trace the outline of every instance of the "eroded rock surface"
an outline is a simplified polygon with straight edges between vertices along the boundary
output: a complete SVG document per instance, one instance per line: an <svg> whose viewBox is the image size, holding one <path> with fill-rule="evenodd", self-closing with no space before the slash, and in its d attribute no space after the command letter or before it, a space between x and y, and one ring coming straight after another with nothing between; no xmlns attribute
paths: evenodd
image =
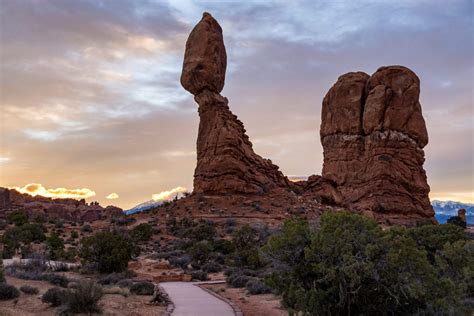
<svg viewBox="0 0 474 316"><path fill-rule="evenodd" d="M197 164L194 177L194 192L221 194L230 193L262 193L279 188L286 188L290 185L288 180L270 160L262 158L254 152L242 122L230 111L227 99L218 93L223 89L226 64L226 56L221 27L209 13L204 13L202 20L198 23L191 33L186 45L181 82L184 88L195 95L195 100L198 104L200 120L197 144Z"/></svg>
<svg viewBox="0 0 474 316"><path fill-rule="evenodd" d="M433 218L434 214L428 197L429 189L425 172L423 168L424 158L423 148L428 142L427 132L419 101L420 85L418 77L409 69L401 66L380 67L371 77L361 72L346 74L340 77L324 98L322 110L322 120L320 134L324 152L324 161L322 177L332 182L342 198L340 204L356 210L370 213L378 218L383 217L398 222L420 218Z"/></svg>

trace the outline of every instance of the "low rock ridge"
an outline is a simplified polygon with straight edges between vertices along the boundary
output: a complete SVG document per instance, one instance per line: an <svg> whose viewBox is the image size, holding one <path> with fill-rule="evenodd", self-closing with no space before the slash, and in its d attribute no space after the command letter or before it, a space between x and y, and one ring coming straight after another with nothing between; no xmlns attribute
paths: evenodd
<svg viewBox="0 0 474 316"><path fill-rule="evenodd" d="M65 199L56 199L40 196L33 196L21 193L13 189L3 188L0 187L0 217L5 217L10 212L17 210L25 211L29 218L33 220L40 218L46 221L51 220L59 219L67 221L78 221L91 222L102 219L110 218L114 216L122 215L122 209L114 206L101 207L97 202L88 203L83 199L79 200L67 198Z"/></svg>

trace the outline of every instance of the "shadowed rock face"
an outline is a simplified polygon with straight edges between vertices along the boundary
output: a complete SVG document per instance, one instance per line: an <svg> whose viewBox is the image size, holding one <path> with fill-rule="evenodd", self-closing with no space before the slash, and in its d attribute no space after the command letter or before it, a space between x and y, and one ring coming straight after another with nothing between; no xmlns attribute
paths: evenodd
<svg viewBox="0 0 474 316"><path fill-rule="evenodd" d="M270 160L262 158L254 152L242 122L230 111L227 99L219 94L224 85L226 64L226 55L221 28L215 19L208 13L204 13L202 20L197 24L191 33L186 45L181 82L184 88L195 95L195 100L199 105L200 122L197 143L197 164L194 177L194 192L200 192L217 194L234 193L261 193L280 188L286 188L290 185L287 179Z"/></svg>
<svg viewBox="0 0 474 316"><path fill-rule="evenodd" d="M324 151L324 163L322 177L334 183L343 200L339 203L356 210L367 211L376 216L381 215L387 218L431 218L435 215L428 198L429 188L423 167L424 159L423 147L428 143L428 136L419 101L420 85L418 77L409 69L401 66L381 67L371 76L361 72L346 74L340 77L324 98L322 110L322 120L320 133Z"/></svg>

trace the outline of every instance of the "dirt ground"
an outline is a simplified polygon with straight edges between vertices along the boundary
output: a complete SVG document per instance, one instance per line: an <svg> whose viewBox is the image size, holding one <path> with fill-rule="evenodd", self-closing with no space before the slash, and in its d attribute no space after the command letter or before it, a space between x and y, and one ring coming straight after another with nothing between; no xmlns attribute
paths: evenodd
<svg viewBox="0 0 474 316"><path fill-rule="evenodd" d="M21 293L19 298L15 300L4 301L0 301L0 316L51 316L56 315L56 308L51 307L47 304L41 302L41 295L45 293L52 285L43 281L37 281L23 280L6 276L7 283L14 285L18 288L23 285L28 285L39 288L40 293L37 295L28 295ZM99 303L103 310L102 315L148 316L152 316L162 315L166 308L161 306L152 305L148 305L149 296L141 296L131 295L127 298L117 294L105 294Z"/></svg>
<svg viewBox="0 0 474 316"><path fill-rule="evenodd" d="M275 295L271 294L249 295L247 294L245 289L230 288L225 284L209 284L203 286L228 299L237 305L242 311L245 316L287 316L288 314L285 310L280 307L280 301Z"/></svg>

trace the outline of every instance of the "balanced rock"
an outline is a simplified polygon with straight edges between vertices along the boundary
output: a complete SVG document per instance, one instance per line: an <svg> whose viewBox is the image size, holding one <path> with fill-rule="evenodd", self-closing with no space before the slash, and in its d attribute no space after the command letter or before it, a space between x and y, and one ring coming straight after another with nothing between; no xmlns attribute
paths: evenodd
<svg viewBox="0 0 474 316"><path fill-rule="evenodd" d="M200 120L197 143L197 164L194 176L194 192L217 194L234 193L262 193L279 188L288 188L290 184L288 180L270 160L262 158L254 152L242 122L230 111L227 99L219 94L224 85L226 64L226 56L221 27L210 14L204 13L202 20L195 27L187 40L181 79L182 86L194 95L199 107Z"/></svg>
<svg viewBox="0 0 474 316"><path fill-rule="evenodd" d="M222 29L218 23L209 13L205 12L200 22L194 28L190 34L186 44L181 81L182 86L188 91L194 95L206 89L213 92L220 93L224 86L227 61L226 52L223 39Z"/></svg>
<svg viewBox="0 0 474 316"><path fill-rule="evenodd" d="M333 183L337 190L341 205L356 210L372 214L376 218L390 219L395 222L411 221L424 218L432 219L434 215L428 196L429 188L423 167L424 159L423 147L428 143L428 136L419 101L420 81L410 69L400 66L381 67L371 76L361 72L349 73L340 77L324 98L323 102L320 134L324 152L323 178Z"/></svg>

